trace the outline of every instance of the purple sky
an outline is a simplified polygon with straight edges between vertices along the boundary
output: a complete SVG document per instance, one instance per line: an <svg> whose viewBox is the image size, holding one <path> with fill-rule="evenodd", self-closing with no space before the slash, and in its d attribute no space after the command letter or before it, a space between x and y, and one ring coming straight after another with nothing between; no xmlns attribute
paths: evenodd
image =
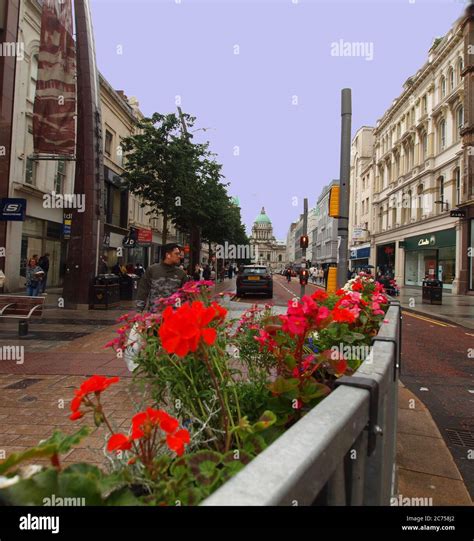
<svg viewBox="0 0 474 541"><path fill-rule="evenodd" d="M272 220L276 237L284 240L290 223L302 213L304 196L312 207L323 186L339 175L340 129L340 90L345 87L352 88L353 103L352 132L364 125L374 125L401 90L404 81L427 60L427 52L434 38L445 34L465 8L462 1L420 0L335 1L299 0L180 0L91 0L99 69L115 89L123 89L128 96L137 96L143 114L176 112L175 95L181 96L183 110L197 117L196 128L213 128L196 134L210 140L212 150L217 153L232 194L239 197L248 233L263 204ZM339 41L373 43L373 58L331 56L331 43ZM240 155L234 156L234 146L239 146ZM240 54L234 54L234 45L239 45ZM292 105L293 96L297 96L298 105ZM116 54L120 45L124 54Z"/></svg>

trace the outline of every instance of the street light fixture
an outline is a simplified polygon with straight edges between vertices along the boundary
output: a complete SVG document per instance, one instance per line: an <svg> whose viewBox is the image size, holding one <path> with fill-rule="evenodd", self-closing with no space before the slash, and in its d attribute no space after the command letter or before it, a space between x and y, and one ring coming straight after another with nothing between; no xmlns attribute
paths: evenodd
<svg viewBox="0 0 474 541"><path fill-rule="evenodd" d="M441 204L443 206L442 208L443 212L444 210L448 211L449 209L449 202L444 202L443 200L439 200L434 202L436 204ZM446 205L446 209L444 209L444 205Z"/></svg>

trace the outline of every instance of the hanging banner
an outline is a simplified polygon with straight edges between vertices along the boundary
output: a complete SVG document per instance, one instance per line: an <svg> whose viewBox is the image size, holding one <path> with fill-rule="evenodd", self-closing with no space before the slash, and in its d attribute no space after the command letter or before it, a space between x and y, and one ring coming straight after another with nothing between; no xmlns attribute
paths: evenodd
<svg viewBox="0 0 474 541"><path fill-rule="evenodd" d="M76 59L75 44L73 39L72 6L71 0L43 0L40 45L38 59L38 73L35 98L33 124L34 154L75 155L75 125L76 99Z"/></svg>

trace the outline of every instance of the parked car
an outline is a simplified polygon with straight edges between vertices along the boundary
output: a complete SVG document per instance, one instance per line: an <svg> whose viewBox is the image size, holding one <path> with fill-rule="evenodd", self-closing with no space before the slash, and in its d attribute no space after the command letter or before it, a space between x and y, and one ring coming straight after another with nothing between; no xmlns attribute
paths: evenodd
<svg viewBox="0 0 474 541"><path fill-rule="evenodd" d="M248 293L265 294L271 299L273 296L273 282L271 270L267 267L263 265L245 265L237 276L236 282L237 290L237 296L241 297Z"/></svg>

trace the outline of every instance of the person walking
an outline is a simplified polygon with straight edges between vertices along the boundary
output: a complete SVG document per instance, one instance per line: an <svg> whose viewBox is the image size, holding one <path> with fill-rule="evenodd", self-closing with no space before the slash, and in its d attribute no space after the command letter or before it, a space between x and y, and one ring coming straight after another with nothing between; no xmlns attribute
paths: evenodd
<svg viewBox="0 0 474 541"><path fill-rule="evenodd" d="M327 289L328 278L329 270L329 266L326 266L323 272L324 284L325 289Z"/></svg>
<svg viewBox="0 0 474 541"><path fill-rule="evenodd" d="M179 245L174 243L163 246L161 262L152 265L148 267L139 283L136 304L138 310L152 309L156 300L170 296L183 286L187 280L187 276L183 269L179 268L181 261L180 257L181 249Z"/></svg>
<svg viewBox="0 0 474 541"><path fill-rule="evenodd" d="M233 277L234 269L231 263L229 266L228 273L229 280L230 279L234 278Z"/></svg>
<svg viewBox="0 0 474 541"><path fill-rule="evenodd" d="M285 272L285 275L287 279L287 282L290 283L291 281L291 275L292 273L290 268L287 268Z"/></svg>
<svg viewBox="0 0 474 541"><path fill-rule="evenodd" d="M28 262L26 269L26 280L27 296L39 296L40 289L42 280L45 274L42 268L38 265L38 261L33 256Z"/></svg>
<svg viewBox="0 0 474 541"><path fill-rule="evenodd" d="M209 265L206 265L203 271L203 279L207 281L211 279L211 270Z"/></svg>
<svg viewBox="0 0 474 541"><path fill-rule="evenodd" d="M38 262L38 266L44 271L44 275L42 280L40 282L40 287L38 292L42 294L47 294L45 290L46 290L46 285L48 274L50 264L49 259L50 255L49 253L45 253L39 260Z"/></svg>

